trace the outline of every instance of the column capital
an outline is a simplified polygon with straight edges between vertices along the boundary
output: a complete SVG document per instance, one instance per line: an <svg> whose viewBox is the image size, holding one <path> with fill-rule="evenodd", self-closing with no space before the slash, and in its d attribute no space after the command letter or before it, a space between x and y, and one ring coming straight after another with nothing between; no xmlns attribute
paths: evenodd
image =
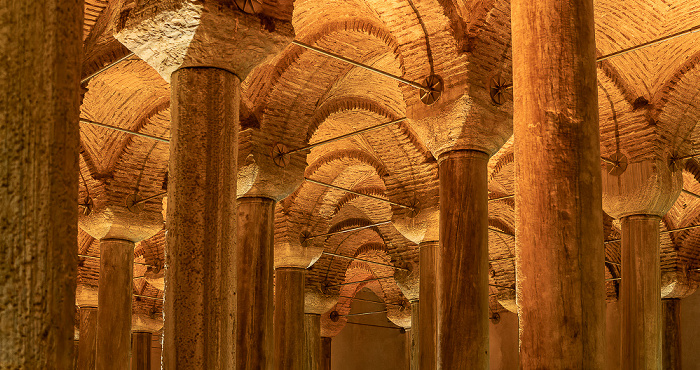
<svg viewBox="0 0 700 370"><path fill-rule="evenodd" d="M240 144L239 149L237 183L237 198L248 197L264 197L280 201L294 192L304 181L304 170L307 164L305 155L300 154L288 155L282 154L295 148L288 148L281 143L276 143L270 140L269 136L257 129L252 128L241 131L239 137Z"/></svg>
<svg viewBox="0 0 700 370"><path fill-rule="evenodd" d="M497 152L513 134L512 107L511 100L499 107L492 102L487 87L476 91L467 91L469 87L457 86L451 88L447 88L440 99L432 105L415 104L407 107L407 115L417 134L430 150L436 158L448 151L461 150L474 150L486 153L490 156Z"/></svg>
<svg viewBox="0 0 700 370"><path fill-rule="evenodd" d="M98 287L84 284L78 284L76 291L76 305L80 308L98 308Z"/></svg>
<svg viewBox="0 0 700 370"><path fill-rule="evenodd" d="M394 278L398 287L409 302L413 302L419 300L420 274L420 264L412 261L405 265L409 270L397 270L394 275Z"/></svg>
<svg viewBox="0 0 700 370"><path fill-rule="evenodd" d="M319 285L307 285L304 292L305 306L304 311L308 314L314 314L321 315L332 309L337 303L339 299L338 295L325 294Z"/></svg>
<svg viewBox="0 0 700 370"><path fill-rule="evenodd" d="M288 268L299 268L306 269L312 266L321 256L323 252L323 247L309 243L308 246L303 246L301 242L290 242L288 237L288 240L275 241L274 254L274 267L275 269L287 267Z"/></svg>
<svg viewBox="0 0 700 370"><path fill-rule="evenodd" d="M106 239L118 239L127 240L135 243L150 238L163 229L162 205L159 199L155 198L140 202L152 194L134 194L133 190L128 190L103 181L99 186L91 189L92 203L88 209L84 209L79 215L78 222L79 226L92 237L99 240Z"/></svg>
<svg viewBox="0 0 700 370"><path fill-rule="evenodd" d="M640 161L628 164L625 170L620 175L611 174L606 165L602 169L603 209L609 215L617 219L636 214L655 215L661 217L673 206L681 191L683 184L682 171L669 167L668 162L662 159Z"/></svg>
<svg viewBox="0 0 700 370"><path fill-rule="evenodd" d="M156 333L160 331L163 327L163 316L154 315L152 316L144 314L132 314L132 332L141 332Z"/></svg>
<svg viewBox="0 0 700 370"><path fill-rule="evenodd" d="M277 19L264 15L249 14L239 11L233 3L225 5L223 1L170 0L168 1L139 1L129 13L124 27L115 34L115 38L155 69L166 81L170 81L171 74L178 69L189 67L212 67L227 70L236 75L240 80L244 80L250 71L270 56L277 54L293 40L294 34L291 22Z"/></svg>

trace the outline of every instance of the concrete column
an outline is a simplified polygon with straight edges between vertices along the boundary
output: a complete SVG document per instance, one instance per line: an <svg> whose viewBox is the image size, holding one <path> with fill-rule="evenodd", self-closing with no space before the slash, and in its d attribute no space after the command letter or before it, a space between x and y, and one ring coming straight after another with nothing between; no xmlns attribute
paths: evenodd
<svg viewBox="0 0 700 370"><path fill-rule="evenodd" d="M275 201L269 198L245 197L238 200L237 284L237 306L246 308L237 311L236 348L236 368L240 370L247 369L271 370L273 363L273 310L273 276L274 260L273 231ZM303 290L299 299L303 301Z"/></svg>
<svg viewBox="0 0 700 370"><path fill-rule="evenodd" d="M621 319L621 349L622 369L661 369L661 330L660 251L659 222L661 217L646 215L634 215L621 218L622 230L622 245L621 249L622 277L620 293Z"/></svg>
<svg viewBox="0 0 700 370"><path fill-rule="evenodd" d="M321 330L320 323L321 315L317 314L312 314L306 313L304 316L304 346L303 350L304 362L303 370L321 370L322 361L321 352L322 341L321 338Z"/></svg>
<svg viewBox="0 0 700 370"><path fill-rule="evenodd" d="M306 270L302 268L285 267L275 269L275 299L274 322L274 368L278 370L303 370L304 362L304 292Z"/></svg>
<svg viewBox="0 0 700 370"><path fill-rule="evenodd" d="M662 343L662 370L681 370L682 366L681 347L681 299L662 299L663 336Z"/></svg>
<svg viewBox="0 0 700 370"><path fill-rule="evenodd" d="M131 370L152 370L151 359L152 333L148 332L132 332L132 363Z"/></svg>
<svg viewBox="0 0 700 370"><path fill-rule="evenodd" d="M210 68L186 68L173 72L171 86L171 134L167 218L164 324L163 366L165 370L182 369L230 369L234 366L235 288L234 247L236 243L236 169L240 92L240 81L235 75L222 69Z"/></svg>
<svg viewBox="0 0 700 370"><path fill-rule="evenodd" d="M12 1L2 3L0 31L0 133L3 143L0 147L0 222L3 231L0 259L0 362L3 368L19 369L70 368L73 363L76 274L77 264L76 246L78 205L79 87L82 37L83 0L49 1L40 2Z"/></svg>
<svg viewBox="0 0 700 370"><path fill-rule="evenodd" d="M488 234L487 171L488 155L482 152L465 150L445 152L438 158L440 185L440 236L437 280L438 284L437 314L438 318L438 368L447 369L488 369L489 364L488 343Z"/></svg>
<svg viewBox="0 0 700 370"><path fill-rule="evenodd" d="M520 328L520 369L600 369L604 367L605 329L604 256L602 222L602 193L595 54L593 0L570 1L552 0L533 1L513 0L511 6L513 49L514 134L516 166L516 249L517 299Z"/></svg>
<svg viewBox="0 0 700 370"><path fill-rule="evenodd" d="M98 289L97 330L95 365L97 369L104 370L112 369L117 370L128 369L130 360L132 311L132 292L134 245L132 241L116 239L101 239L100 244L100 269Z"/></svg>
<svg viewBox="0 0 700 370"><path fill-rule="evenodd" d="M79 331L80 335L79 339L77 357L77 368L81 370L95 370L96 342L97 318L97 307L80 307L79 310L80 321L79 326Z"/></svg>
<svg viewBox="0 0 700 370"><path fill-rule="evenodd" d="M331 370L331 350L332 338L328 337L322 337L321 342L321 370Z"/></svg>
<svg viewBox="0 0 700 370"><path fill-rule="evenodd" d="M414 335L418 341L419 365L419 369L437 369L437 327L437 304L438 300L437 287L437 263L439 247L439 241L424 242L419 245L420 271L419 307L418 314L418 333Z"/></svg>

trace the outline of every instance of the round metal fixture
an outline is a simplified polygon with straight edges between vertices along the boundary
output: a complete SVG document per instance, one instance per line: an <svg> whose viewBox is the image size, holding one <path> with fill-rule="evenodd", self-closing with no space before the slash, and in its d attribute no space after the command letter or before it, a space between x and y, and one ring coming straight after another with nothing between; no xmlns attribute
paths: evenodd
<svg viewBox="0 0 700 370"><path fill-rule="evenodd" d="M340 318L340 314L338 312L334 310L329 314L329 318L330 318L332 322L338 322Z"/></svg>
<svg viewBox="0 0 700 370"><path fill-rule="evenodd" d="M606 170L610 175L615 176L619 176L624 173L628 165L628 161L625 155L619 152L611 155L609 159L613 162L611 163L606 163Z"/></svg>
<svg viewBox="0 0 700 370"><path fill-rule="evenodd" d="M143 210L144 206L143 202L139 202L142 198L137 194L131 194L126 197L125 201L125 205L128 210L133 213L139 213Z"/></svg>
<svg viewBox="0 0 700 370"><path fill-rule="evenodd" d="M262 10L262 2L258 0L235 0L235 3L238 9L246 13L253 14L259 14Z"/></svg>
<svg viewBox="0 0 700 370"><path fill-rule="evenodd" d="M407 204L410 208L409 218L413 218L417 217L420 213L420 205L419 201L415 198L414 198Z"/></svg>
<svg viewBox="0 0 700 370"><path fill-rule="evenodd" d="M311 235L312 234L308 231L304 231L300 233L300 242L303 247L308 247L309 242Z"/></svg>
<svg viewBox="0 0 700 370"><path fill-rule="evenodd" d="M286 167L289 162L288 148L283 144L277 143L273 146L271 155L274 163L278 166L283 168Z"/></svg>
<svg viewBox="0 0 700 370"><path fill-rule="evenodd" d="M500 321L500 314L496 312L490 318L491 322L494 324L498 324Z"/></svg>
<svg viewBox="0 0 700 370"><path fill-rule="evenodd" d="M509 89L513 86L509 84L499 75L490 78L489 84L489 93L493 103L496 105L501 105L505 103L507 98L506 94L508 89Z"/></svg>
<svg viewBox="0 0 700 370"><path fill-rule="evenodd" d="M84 216L89 216L94 208L94 202L90 196L86 197L81 205L83 206L82 208L82 212Z"/></svg>
<svg viewBox="0 0 700 370"><path fill-rule="evenodd" d="M424 81L423 85L431 90L427 91L422 89L419 91L420 95L420 99L425 105L430 105L436 102L441 96L444 89L444 84L443 80L440 76L436 75L429 75Z"/></svg>

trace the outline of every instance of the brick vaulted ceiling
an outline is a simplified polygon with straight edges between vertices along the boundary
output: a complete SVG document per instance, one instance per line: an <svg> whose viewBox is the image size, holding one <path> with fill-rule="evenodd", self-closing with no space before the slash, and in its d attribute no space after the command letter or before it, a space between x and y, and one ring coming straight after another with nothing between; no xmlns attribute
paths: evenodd
<svg viewBox="0 0 700 370"><path fill-rule="evenodd" d="M411 80L420 81L433 70L450 86L464 86L475 99L480 99L491 76L498 75L511 81L510 2L502 0L341 0L265 0L262 9L267 16L292 21L297 39ZM417 103L417 91L392 80L291 45L278 55L255 69L242 84L240 145L244 146L256 129L274 141L297 147L405 116L410 106ZM696 153L700 144L696 125L700 119L700 44L695 33L598 63L601 151L606 157L620 151L633 161ZM408 202L420 192L422 199L437 199L437 164L432 154L418 137L410 120L386 128L312 149L307 157L306 177L399 202ZM167 144L81 123L80 199L99 197L100 184L107 183L124 194L155 195L164 191L169 152ZM81 111L82 118L166 138L170 136L169 85L148 64L133 57L90 80ZM698 25L700 2L677 0L628 1L595 0L597 53L601 56ZM307 183L277 205L276 229L278 233L323 233L392 219L392 208L388 204ZM112 36L123 24L124 14L140 0L85 0L83 77L130 53ZM514 216L514 199L502 199L489 203L490 225L489 241L491 264L491 311L498 312L513 307L515 275L514 259ZM330 252L390 264L406 266L417 262L417 246L388 224L349 234L340 234L316 242ZM662 235L662 273L679 273L688 279L691 289L696 288L694 269L700 267L700 229ZM134 293L161 299L164 236L164 231L136 246ZM311 269L306 284L326 285L392 275L392 268L324 256ZM490 198L514 194L514 162L512 137L488 162ZM662 230L700 224L700 200L684 192L662 221ZM348 298L365 285L388 303L403 304L405 299L393 278L333 289ZM684 189L700 194L700 164L691 159L682 166ZM615 241L606 243L606 278L619 278L620 245ZM79 283L97 285L99 262L93 258L80 259ZM134 297L135 312L156 314L162 311L162 300ZM99 256L99 243L82 231L77 242L80 255ZM619 221L606 217L605 227L606 240L620 239ZM392 308L389 317L403 325L411 310L407 304L405 309ZM339 332L343 324L324 319L325 336ZM618 280L607 281L608 300L617 300ZM351 299L341 298L336 309L342 314L348 312ZM512 120L512 113L494 111L494 120ZM667 287L668 296L681 296L689 292ZM429 34L429 50L424 30Z"/></svg>

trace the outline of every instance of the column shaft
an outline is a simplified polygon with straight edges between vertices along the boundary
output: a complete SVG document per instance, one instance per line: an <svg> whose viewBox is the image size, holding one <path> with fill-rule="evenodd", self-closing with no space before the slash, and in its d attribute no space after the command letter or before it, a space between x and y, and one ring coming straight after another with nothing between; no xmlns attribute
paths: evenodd
<svg viewBox="0 0 700 370"><path fill-rule="evenodd" d="M437 289L437 264L439 241L432 242L424 242L419 245L420 250L419 253L420 265L419 298L420 306L418 320L419 331L417 337L419 348L419 369L437 369L437 335L438 331L437 318L437 304L438 300Z"/></svg>
<svg viewBox="0 0 700 370"><path fill-rule="evenodd" d="M132 335L132 365L131 370L151 370L151 359L152 333L148 332L134 332Z"/></svg>
<svg viewBox="0 0 700 370"><path fill-rule="evenodd" d="M322 337L321 342L321 370L331 370L331 350L332 338L328 337Z"/></svg>
<svg viewBox="0 0 700 370"><path fill-rule="evenodd" d="M439 158L440 198L440 243L438 263L438 327L439 361L438 368L447 369L488 369L489 364L488 325L488 233L487 172L488 154L476 151L453 151L442 154Z"/></svg>
<svg viewBox="0 0 700 370"><path fill-rule="evenodd" d="M236 356L236 368L240 370L270 370L273 365L273 313L274 309L273 290L274 246L273 248L275 200L267 198L239 198L238 203L237 287L237 306L243 308L237 311ZM301 297L303 303L303 291Z"/></svg>
<svg viewBox="0 0 700 370"><path fill-rule="evenodd" d="M79 307L79 313L80 319L78 351L77 356L77 368L81 370L95 370L96 344L97 316L97 307Z"/></svg>
<svg viewBox="0 0 700 370"><path fill-rule="evenodd" d="M132 312L132 287L133 275L134 243L128 240L110 239L102 239L100 243L100 267L98 291L97 329L96 352L95 363L97 369L104 370L112 369L117 370L128 369L130 359Z"/></svg>
<svg viewBox="0 0 700 370"><path fill-rule="evenodd" d="M420 305L419 301L411 301L411 308L412 320L410 332L410 370L420 370L420 332L421 332L419 323L420 311Z"/></svg>
<svg viewBox="0 0 700 370"><path fill-rule="evenodd" d="M682 366L681 347L681 299L662 299L662 306L663 328L662 351L662 370L681 370Z"/></svg>
<svg viewBox="0 0 700 370"><path fill-rule="evenodd" d="M167 220L164 320L163 366L165 370L182 369L206 369L210 370L231 369L234 363L235 297L236 281L234 263L236 239L236 203L238 130L240 93L240 81L236 76L224 70L212 68L185 68L173 73L171 81L171 131Z"/></svg>
<svg viewBox="0 0 700 370"><path fill-rule="evenodd" d="M76 247L78 210L79 88L82 37L83 0L49 0L40 2L22 1L3 1L0 14L0 133L3 142L0 146L0 224L3 230L0 257L0 361L3 367L35 369L52 368L69 369L73 363L73 344L77 258Z"/></svg>
<svg viewBox="0 0 700 370"><path fill-rule="evenodd" d="M321 364L322 360L321 355L321 339L320 314L312 314L306 313L304 316L304 328L305 336L303 354L304 352L304 370L321 370Z"/></svg>
<svg viewBox="0 0 700 370"><path fill-rule="evenodd" d="M514 127L516 170L516 265L520 335L520 369L603 369L605 321L604 256L602 225L602 195L596 75L593 0L568 1L554 0L512 0L511 7L513 50L514 99Z"/></svg>
<svg viewBox="0 0 700 370"><path fill-rule="evenodd" d="M621 315L621 352L622 369L661 369L662 353L662 344L660 273L660 255L659 216L635 215L622 218L622 245L621 249L622 265L622 277L620 293Z"/></svg>
<svg viewBox="0 0 700 370"><path fill-rule="evenodd" d="M274 368L278 370L301 370L304 365L304 289L306 269L301 268L292 268L284 267L276 269L275 276L274 344Z"/></svg>

